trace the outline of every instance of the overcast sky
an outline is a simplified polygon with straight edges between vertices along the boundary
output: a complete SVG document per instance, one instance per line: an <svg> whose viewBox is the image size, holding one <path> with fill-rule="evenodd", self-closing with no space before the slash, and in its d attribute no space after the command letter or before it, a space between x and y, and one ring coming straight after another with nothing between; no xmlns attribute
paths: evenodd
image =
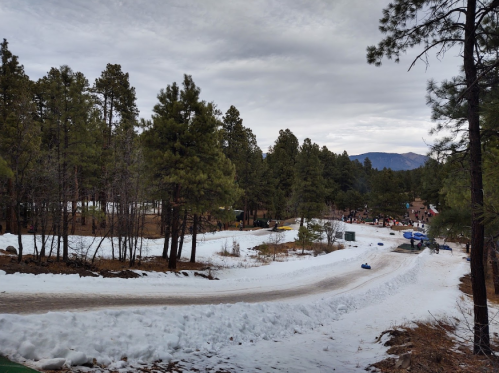
<svg viewBox="0 0 499 373"><path fill-rule="evenodd" d="M435 140L427 134L431 126L430 111L425 102L427 80L433 78L439 81L457 74L459 65L458 50L449 51L441 62L434 58L428 68L420 62L408 73L412 54L403 56L400 65L388 60L379 68L366 63L366 46L378 43L382 36L378 29L378 21L389 0L105 0L0 0L1 38L7 38L12 53L18 56L30 78L35 80L45 75L50 68L68 64L74 71L82 71L92 84L105 68L107 63L120 64L135 88L141 117L149 119L159 90L174 82L181 83L184 73L191 75L201 90L201 99L215 102L224 114L231 105L237 106L246 127L252 128L264 153L275 142L280 129L289 128L301 142L306 137L336 153L346 151L351 155L374 151L427 153L427 144Z"/></svg>

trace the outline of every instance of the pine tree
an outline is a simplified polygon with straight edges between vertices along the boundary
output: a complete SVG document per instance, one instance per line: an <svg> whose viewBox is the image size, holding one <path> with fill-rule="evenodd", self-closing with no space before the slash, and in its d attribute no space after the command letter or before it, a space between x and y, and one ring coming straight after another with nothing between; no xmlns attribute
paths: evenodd
<svg viewBox="0 0 499 373"><path fill-rule="evenodd" d="M499 3L495 0L480 2L469 0L463 2L428 0L409 2L405 0L396 0L388 5L383 11L383 17L380 21L380 30L387 36L376 46L367 47L367 61L379 67L382 57L393 58L399 63L400 54L405 53L407 49L422 45L423 49L411 63L411 67L419 60L425 61L430 51L435 51L438 57L456 45L460 47L465 78L463 83L466 90L461 97L467 100L467 145L469 154L472 221L472 254L471 265L475 320L474 329L474 354L491 354L484 268L482 257L484 244L482 154L480 119L480 89L477 83L491 72L497 64L497 51L493 48L484 48L483 45L497 45L497 31L487 27L499 15Z"/></svg>
<svg viewBox="0 0 499 373"><path fill-rule="evenodd" d="M406 198L397 180L394 172L390 169L385 168L372 176L371 181L371 191L369 205L375 215L382 214L385 218L391 216L399 218L405 210L405 206L404 202Z"/></svg>
<svg viewBox="0 0 499 373"><path fill-rule="evenodd" d="M75 222L78 196L78 168L84 165L82 161L87 158L85 153L94 140L93 135L90 131L91 112L93 103L89 91L89 83L82 73L73 71L69 66L62 66L58 69L53 67L37 84L39 99L42 108L39 113L43 132L43 146L48 158L54 162L54 167L56 171L58 194L55 204L59 204L54 212L53 219L57 230L58 242L57 258L59 259L61 238L62 240L62 260L67 261L69 257L69 224L70 220L68 205L72 201L72 221Z"/></svg>
<svg viewBox="0 0 499 373"><path fill-rule="evenodd" d="M272 203L275 217L281 219L284 215L288 215L287 206L291 196L294 179L295 166L299 143L295 135L288 129L279 131L279 136L275 142L274 146L270 148L267 154L266 161L270 171L273 182Z"/></svg>
<svg viewBox="0 0 499 373"><path fill-rule="evenodd" d="M317 144L313 144L308 137L303 143L296 158L294 186L293 187L293 200L296 206L297 212L301 219L300 226L303 226L304 220L308 221L319 216L324 209L325 203L325 194L324 181L322 175L322 165L319 158L320 151Z"/></svg>
<svg viewBox="0 0 499 373"><path fill-rule="evenodd" d="M222 140L222 148L224 153L236 167L236 183L243 192L242 203L245 219L249 225L249 211L248 211L250 204L256 211L261 200L262 190L262 184L263 160L262 153L257 144L256 138L250 129L243 126L243 121L238 110L232 105L223 117Z"/></svg>
<svg viewBox="0 0 499 373"><path fill-rule="evenodd" d="M10 102L11 106L5 122L3 123L2 140L0 147L3 152L9 154L8 159L8 163L13 175L13 191L11 204L14 203L15 221L17 227L16 231L18 238L18 262L21 262L23 254L23 247L21 231L21 203L26 200L27 180L34 167L40 143L39 124L34 120L36 108L32 98L31 82L26 78L18 88L17 93Z"/></svg>
<svg viewBox="0 0 499 373"><path fill-rule="evenodd" d="M328 205L332 205L334 203L337 194L339 190L339 186L335 180L339 179L338 175L338 171L336 163L336 155L332 152L325 146L323 146L319 154L319 158L323 166L323 177L325 185L325 201Z"/></svg>
<svg viewBox="0 0 499 373"><path fill-rule="evenodd" d="M14 102L20 99L21 95L25 94L24 84L28 78L24 72L24 67L19 64L18 57L12 54L9 49L7 40L3 38L3 42L0 45L0 55L1 59L0 74L0 142L2 142L5 131L4 128L10 115L16 115L14 112ZM14 225L15 216L14 205L14 188L12 179L8 177L7 181L5 202L6 200L6 223L5 232L17 233L18 227ZM3 153L5 159L8 159L8 153Z"/></svg>
<svg viewBox="0 0 499 373"><path fill-rule="evenodd" d="M103 123L103 136L101 170L101 184L99 192L99 199L102 211L107 215L107 204L112 172L109 163L113 157L114 146L113 141L114 131L123 125L127 126L132 125L133 127L137 126L136 119L138 112L136 104L136 99L135 88L130 85L129 78L129 74L122 72L121 65L108 63L100 77L95 80L93 89L97 105L100 112L100 116ZM101 222L102 227L106 227L106 219Z"/></svg>
<svg viewBox="0 0 499 373"><path fill-rule="evenodd" d="M158 96L159 103L155 107L151 125L143 134L146 154L153 176L160 184L164 198L169 198L167 205L171 205L171 247L169 259L169 269L176 269L178 244L180 232L180 213L186 209L191 210L194 216L193 237L196 233L198 216L208 210L230 205L237 193L237 188L234 184L234 169L231 163L222 153L219 135L220 122L216 118L218 113L213 104L208 104L199 99L200 90L195 84L191 76L185 75L181 90L176 83L167 86L166 90L161 90ZM195 261L195 243L190 260Z"/></svg>
<svg viewBox="0 0 499 373"><path fill-rule="evenodd" d="M348 154L345 150L340 156L339 154L337 158L338 178L337 183L339 184L342 191L346 192L354 186L354 173L352 163L349 158Z"/></svg>

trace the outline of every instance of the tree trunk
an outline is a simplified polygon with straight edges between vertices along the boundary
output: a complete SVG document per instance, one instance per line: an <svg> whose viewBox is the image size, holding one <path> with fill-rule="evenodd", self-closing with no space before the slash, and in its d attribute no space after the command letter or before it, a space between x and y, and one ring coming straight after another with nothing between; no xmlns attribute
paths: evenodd
<svg viewBox="0 0 499 373"><path fill-rule="evenodd" d="M15 212L14 205L14 194L13 181L10 177L7 182L7 191L8 201L6 215L6 222L5 233L16 233L15 229L14 228Z"/></svg>
<svg viewBox="0 0 499 373"><path fill-rule="evenodd" d="M475 30L476 8L476 0L469 0L467 4L464 50L464 68L467 86L470 89L467 96L468 105L469 141L472 217L471 225L472 229L471 245L473 249L470 256L471 260L471 275L474 309L474 354L491 355L489 331L489 324L483 260L484 228L482 216L483 195L481 143L479 116L479 86L476 84L472 86L478 76L474 56L474 51L476 40Z"/></svg>
<svg viewBox="0 0 499 373"><path fill-rule="evenodd" d="M22 231L20 221L20 204L19 199L16 203L15 213L16 217L16 224L18 228L17 230L18 242L18 263L22 262L23 250L22 236L21 231Z"/></svg>
<svg viewBox="0 0 499 373"><path fill-rule="evenodd" d="M93 208L92 219L92 234L95 235L96 233L96 225L95 214L96 212L95 207L96 209L95 192L92 197L92 204Z"/></svg>
<svg viewBox="0 0 499 373"><path fill-rule="evenodd" d="M171 225L172 235L172 240L169 261L168 268L173 270L176 269L177 261L177 250L179 234L180 207L180 185L176 184L174 190L174 194L172 210L172 221Z"/></svg>
<svg viewBox="0 0 499 373"><path fill-rule="evenodd" d="M199 215L195 214L194 213L193 220L192 239L191 253L190 262L195 264L196 260L196 256L197 236L198 216Z"/></svg>
<svg viewBox="0 0 499 373"><path fill-rule="evenodd" d="M492 273L493 277L494 289L495 294L499 294L499 268L497 256L495 248L495 246L491 241L489 244L489 248L491 261Z"/></svg>
<svg viewBox="0 0 499 373"><path fill-rule="evenodd" d="M247 198L245 195L245 201L244 212L243 221L245 221L246 226L249 226L249 216L248 207Z"/></svg>
<svg viewBox="0 0 499 373"><path fill-rule="evenodd" d="M107 210L107 194L105 190L104 190L99 193L99 200L101 208L102 213L102 220L100 223L100 227L102 228L106 228Z"/></svg>
<svg viewBox="0 0 499 373"><path fill-rule="evenodd" d="M40 226L41 230L41 234L42 246L40 252L40 258L44 258L46 255L46 231L47 223L46 214L47 216L46 210L47 208L46 203L42 203L41 206L40 212L41 216L41 222Z"/></svg>
<svg viewBox="0 0 499 373"><path fill-rule="evenodd" d="M160 217L161 215L160 226L160 235L164 235L165 231L166 219L166 206L165 208L166 202L163 200L161 203L162 207ZM158 211L159 213L159 208Z"/></svg>
<svg viewBox="0 0 499 373"><path fill-rule="evenodd" d="M165 216L164 231L164 244L162 256L163 259L168 259L168 251L170 238L171 228L171 205L168 201L167 203L165 203L163 207Z"/></svg>
<svg viewBox="0 0 499 373"><path fill-rule="evenodd" d="M86 225L86 215L88 212L88 197L86 192L84 189L83 194L82 206L81 219L81 225L84 226Z"/></svg>
<svg viewBox="0 0 499 373"><path fill-rule="evenodd" d="M72 215L71 234L73 235L75 234L76 224L77 203L78 199L78 179L77 174L78 176L77 170L77 166L74 166L74 184L75 182L72 204Z"/></svg>
<svg viewBox="0 0 499 373"><path fill-rule="evenodd" d="M67 261L69 258L69 249L68 230L69 226L68 225L68 204L65 198L64 200L63 213L63 227L62 231L63 243L63 261Z"/></svg>
<svg viewBox="0 0 499 373"><path fill-rule="evenodd" d="M177 259L180 260L182 252L183 244L184 242L185 232L187 221L187 210L185 210L184 213L183 221L181 231L181 235L179 248L177 256Z"/></svg>

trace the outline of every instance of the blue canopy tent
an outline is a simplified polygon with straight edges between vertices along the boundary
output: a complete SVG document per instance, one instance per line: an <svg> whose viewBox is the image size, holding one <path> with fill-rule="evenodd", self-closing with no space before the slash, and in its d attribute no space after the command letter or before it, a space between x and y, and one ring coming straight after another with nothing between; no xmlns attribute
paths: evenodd
<svg viewBox="0 0 499 373"><path fill-rule="evenodd" d="M419 240L428 241L430 240L427 236L419 232L415 232L414 234L411 232L404 232L403 234L404 238L409 239Z"/></svg>

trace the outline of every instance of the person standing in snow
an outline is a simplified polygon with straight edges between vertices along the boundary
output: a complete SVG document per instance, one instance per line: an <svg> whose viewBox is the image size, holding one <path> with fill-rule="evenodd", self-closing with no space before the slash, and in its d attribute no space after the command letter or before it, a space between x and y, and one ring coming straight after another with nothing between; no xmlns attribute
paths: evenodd
<svg viewBox="0 0 499 373"><path fill-rule="evenodd" d="M411 238L410 242L411 244L411 249L414 249L415 248L414 243L414 238Z"/></svg>

